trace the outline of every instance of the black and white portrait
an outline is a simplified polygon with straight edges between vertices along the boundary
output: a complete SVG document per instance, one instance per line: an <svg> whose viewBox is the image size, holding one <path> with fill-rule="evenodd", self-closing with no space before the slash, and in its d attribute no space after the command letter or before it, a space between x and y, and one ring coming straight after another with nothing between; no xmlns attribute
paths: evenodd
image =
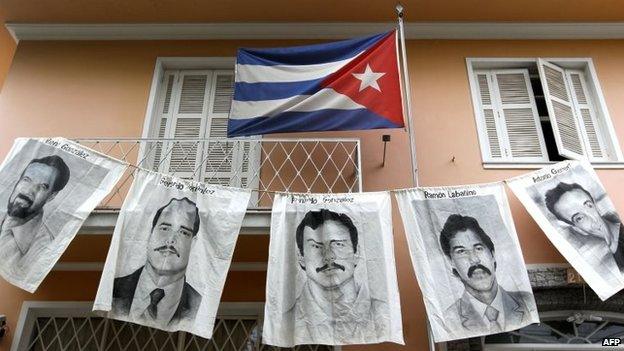
<svg viewBox="0 0 624 351"><path fill-rule="evenodd" d="M119 162L99 155L93 151L61 138L52 139L17 139L0 172L0 256L4 258L0 263L0 274L10 282L28 291L34 291L73 238L91 210L107 195L124 171L126 167Z"/></svg>
<svg viewBox="0 0 624 351"><path fill-rule="evenodd" d="M510 186L540 227L562 254L575 268L603 300L624 288L624 228L614 207L590 165L583 162L568 161L510 180Z"/></svg>
<svg viewBox="0 0 624 351"><path fill-rule="evenodd" d="M185 197L180 199L173 198L165 205L157 210L154 215L148 241L146 264L130 274L115 278L113 288L113 308L116 313L126 315L131 313L136 320L143 319L150 324L170 324L175 323L182 319L193 320L203 297L187 282L186 273L191 250L200 227L200 220L198 208L194 202Z"/></svg>
<svg viewBox="0 0 624 351"><path fill-rule="evenodd" d="M399 192L397 196L405 227L413 263L425 300L426 307L435 342L499 333L520 328L538 321L537 310L506 199L502 183L460 187L421 188Z"/></svg>
<svg viewBox="0 0 624 351"><path fill-rule="evenodd" d="M345 194L343 200L339 200L341 195L280 196L276 198L273 210L269 268L267 280L267 300L263 340L267 344L285 347L301 344L325 344L336 345L387 342L403 343L397 285L392 249L391 222L388 194Z"/></svg>
<svg viewBox="0 0 624 351"><path fill-rule="evenodd" d="M218 305L238 234L249 199L250 191L208 185L179 179L141 170L136 173L135 180L123 206L115 231L93 309L107 312L107 317L128 321L169 331L184 330L207 338L211 336Z"/></svg>

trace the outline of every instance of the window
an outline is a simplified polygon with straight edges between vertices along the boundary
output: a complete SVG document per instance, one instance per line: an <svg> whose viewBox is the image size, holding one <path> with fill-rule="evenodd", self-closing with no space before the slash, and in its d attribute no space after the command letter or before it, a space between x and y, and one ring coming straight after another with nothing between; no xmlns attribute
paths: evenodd
<svg viewBox="0 0 624 351"><path fill-rule="evenodd" d="M591 60L587 59L468 59L468 70L482 154L484 163L544 163L570 159L587 159L592 162L602 163L624 161L596 77Z"/></svg>
<svg viewBox="0 0 624 351"><path fill-rule="evenodd" d="M228 118L234 87L234 72L230 70L206 70L187 69L183 70L163 70L157 91L154 110L149 128L149 137L157 140L152 143L146 156L149 166L153 170L187 179L191 179L208 183L241 187L257 187L258 178L259 148L252 150L249 142L231 141L226 140Z"/></svg>
<svg viewBox="0 0 624 351"><path fill-rule="evenodd" d="M487 336L483 337L483 350L487 351L508 350L596 350L606 349L602 345L603 340L624 337L623 314L597 311L552 311L539 314L541 323L530 325L515 331Z"/></svg>
<svg viewBox="0 0 624 351"><path fill-rule="evenodd" d="M74 303L52 302L43 303L25 302L12 350L44 351L51 350L85 350L107 351L111 350L142 351L188 351L221 350L244 351L272 351L283 350L330 351L332 347L321 345L305 345L284 349L261 344L261 329L262 321L260 313L262 306L251 306L245 303L231 304L236 306L222 308L216 320L212 339L206 339L184 332L167 332L130 323L93 316L90 312L91 303Z"/></svg>

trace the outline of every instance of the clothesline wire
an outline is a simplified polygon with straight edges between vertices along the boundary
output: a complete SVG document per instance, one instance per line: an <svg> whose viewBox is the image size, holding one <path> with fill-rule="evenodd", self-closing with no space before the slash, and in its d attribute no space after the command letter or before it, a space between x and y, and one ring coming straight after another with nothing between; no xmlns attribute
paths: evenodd
<svg viewBox="0 0 624 351"><path fill-rule="evenodd" d="M176 177L175 174L167 174L155 171L112 157L92 148L82 144L76 143L78 145L93 151L100 155L120 162L135 170L140 170L152 173L156 173L165 176ZM248 188L244 190L260 193L275 194L296 195L303 196L316 194L311 192L300 192L282 191L259 189ZM383 190L379 192L386 191L392 193L400 193L419 188L443 188L464 187L467 185L452 185L450 186L414 187L391 189ZM491 184L502 183L506 184L510 181L523 176L517 176L509 179L504 179L499 181L487 183L471 184L473 186L479 186ZM185 181L201 183L213 186L220 186L222 185L207 183L204 182L179 178ZM332 193L335 194L345 194L343 195L358 193L360 192L352 192L350 193ZM133 172L121 183L123 185L134 172ZM245 189L238 187L232 187L234 188ZM193 175L198 171L196 170Z"/></svg>
<svg viewBox="0 0 624 351"><path fill-rule="evenodd" d="M263 193L272 194L295 195L303 196L317 194L312 192L301 192L283 191L248 188L251 192ZM378 192L383 192L398 193L405 192L417 188L442 188L465 187L465 185L453 185L449 186L418 187L401 188L382 190ZM155 173L160 174L164 176L176 177L174 173L171 175L155 171L130 163L119 160L124 163L132 169L145 171L151 173ZM499 183L506 183L509 181L506 179L499 181L495 182L474 184L472 185L483 185ZM208 183L180 178L185 181L202 183L214 186L220 186L222 185ZM345 195L358 193L360 192L352 192L350 193L332 193L335 194L343 194ZM110 156L106 156L110 158Z"/></svg>
<svg viewBox="0 0 624 351"><path fill-rule="evenodd" d="M245 189L254 192L274 194L302 194L300 195L313 194L311 193L295 192L270 190L256 189L250 188L252 189ZM174 177L178 178L174 175L171 175L155 171L127 162L123 162L129 167L135 170L128 176L132 176L132 173L137 170L145 171L146 172L159 174L165 176ZM194 180L190 180L181 178L180 179L187 182L191 182L202 183L213 186L220 186L222 185L202 182ZM238 187L233 187L236 188ZM245 188L240 188L243 189Z"/></svg>

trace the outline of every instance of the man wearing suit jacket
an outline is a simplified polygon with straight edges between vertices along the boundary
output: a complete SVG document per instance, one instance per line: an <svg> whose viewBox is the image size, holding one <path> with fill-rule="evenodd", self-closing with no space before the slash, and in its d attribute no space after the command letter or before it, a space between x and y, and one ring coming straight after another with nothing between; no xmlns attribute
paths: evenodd
<svg viewBox="0 0 624 351"><path fill-rule="evenodd" d="M113 313L120 315L129 316L132 320L141 321L151 325L164 326L194 319L201 301L202 297L191 285L187 283L185 275L192 245L199 230L200 222L199 213L195 203L185 197L181 199L171 199L168 204L160 208L154 216L148 244L147 261L145 265L129 275L115 278L113 289Z"/></svg>
<svg viewBox="0 0 624 351"><path fill-rule="evenodd" d="M465 289L461 297L445 310L446 324L449 328L449 332L460 336L469 330L469 335L498 333L522 327L531 321L531 312L535 310L535 303L532 293L520 291L508 291L499 285L496 278L496 265L494 245L490 238L483 230L475 218L454 214L449 216L441 232L440 241L443 252L449 259L453 274L460 279Z"/></svg>

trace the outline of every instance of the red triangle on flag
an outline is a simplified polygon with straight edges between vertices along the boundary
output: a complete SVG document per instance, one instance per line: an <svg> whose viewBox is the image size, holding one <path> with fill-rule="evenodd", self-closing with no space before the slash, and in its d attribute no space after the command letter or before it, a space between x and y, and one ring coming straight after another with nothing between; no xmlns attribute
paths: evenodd
<svg viewBox="0 0 624 351"><path fill-rule="evenodd" d="M331 75L322 83L325 88L330 88L341 94L346 95L354 101L380 116L387 119L399 127L403 127L404 123L398 66L396 36L396 31L393 31L342 68Z"/></svg>

